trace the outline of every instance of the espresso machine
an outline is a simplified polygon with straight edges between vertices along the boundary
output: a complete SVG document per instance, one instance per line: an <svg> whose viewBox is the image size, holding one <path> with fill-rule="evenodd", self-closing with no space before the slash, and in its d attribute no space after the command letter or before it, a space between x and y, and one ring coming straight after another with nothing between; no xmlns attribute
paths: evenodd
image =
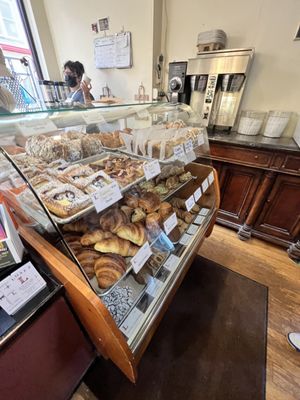
<svg viewBox="0 0 300 400"><path fill-rule="evenodd" d="M175 103L179 102L182 103L189 104L190 100L191 88L190 81L190 77L187 76L187 61L180 61L178 62L173 62L169 63L168 91L170 98L170 102Z"/></svg>
<svg viewBox="0 0 300 400"><path fill-rule="evenodd" d="M203 125L208 127L230 131L235 123L240 104L254 55L254 48L246 48L244 49L233 49L202 52L196 58L188 59L186 75L186 81L190 82L191 91L189 105L200 114Z"/></svg>

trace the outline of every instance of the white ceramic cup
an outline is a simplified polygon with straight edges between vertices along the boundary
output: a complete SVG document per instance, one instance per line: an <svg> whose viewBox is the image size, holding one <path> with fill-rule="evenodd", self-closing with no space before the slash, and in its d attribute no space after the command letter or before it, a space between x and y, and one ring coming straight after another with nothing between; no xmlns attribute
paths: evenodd
<svg viewBox="0 0 300 400"><path fill-rule="evenodd" d="M90 79L86 74L85 72L82 77L82 81L85 81L87 85L89 85L91 81L91 77Z"/></svg>

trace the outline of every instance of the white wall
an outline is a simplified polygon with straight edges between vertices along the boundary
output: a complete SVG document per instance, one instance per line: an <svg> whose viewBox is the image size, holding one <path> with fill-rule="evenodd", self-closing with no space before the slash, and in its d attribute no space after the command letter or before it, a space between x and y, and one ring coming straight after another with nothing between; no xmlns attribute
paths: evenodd
<svg viewBox="0 0 300 400"><path fill-rule="evenodd" d="M84 65L87 73L92 79L92 93L97 99L102 92L101 88L107 83L115 96L124 98L126 100L132 101L139 85L143 81L147 94L152 95L152 68L153 46L153 0L85 0L81 1L67 0L43 0L47 15L58 63L61 67L68 59L81 61ZM100 18L110 16L110 33L119 32L124 24L124 29L132 32L133 52L133 69L112 69L100 70L95 68L94 61L93 41L98 35L93 34L91 30L91 24Z"/></svg>
<svg viewBox="0 0 300 400"><path fill-rule="evenodd" d="M204 0L166 0L167 12L167 38L166 42L167 62L178 60L185 60L196 56L196 48L197 36L199 32L213 29L222 29L228 34L227 48L255 47L256 52L241 109L255 109L267 111L273 109L295 111L300 113L300 41L293 41L297 28L300 23L300 0L294 0Z"/></svg>

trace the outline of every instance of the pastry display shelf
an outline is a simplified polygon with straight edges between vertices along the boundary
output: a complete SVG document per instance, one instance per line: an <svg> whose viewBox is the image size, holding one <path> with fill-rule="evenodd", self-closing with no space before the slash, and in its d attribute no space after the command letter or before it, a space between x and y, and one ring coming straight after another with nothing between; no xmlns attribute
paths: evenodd
<svg viewBox="0 0 300 400"><path fill-rule="evenodd" d="M195 251L198 245L199 238L208 226L213 213L212 210L204 209L208 211L205 215L201 214L202 208L199 213L203 217L203 221L199 226L197 233L191 237L188 245L177 245L175 251L170 254L159 270L162 277L162 280L156 279L157 273L152 282L147 286L143 292L148 298L141 307L137 304L133 307L130 312L121 324L120 329L126 337L128 343L134 354L138 351L147 333L150 329L166 299L175 285L188 259ZM143 300L141 295L139 300ZM180 257L175 253L180 254Z"/></svg>

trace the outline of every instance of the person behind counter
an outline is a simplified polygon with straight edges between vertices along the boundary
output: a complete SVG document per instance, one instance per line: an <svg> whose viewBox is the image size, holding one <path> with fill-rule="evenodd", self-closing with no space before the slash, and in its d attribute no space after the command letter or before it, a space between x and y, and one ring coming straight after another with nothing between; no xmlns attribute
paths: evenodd
<svg viewBox="0 0 300 400"><path fill-rule="evenodd" d="M83 79L83 77L85 72L83 64L78 61L73 62L69 60L64 65L64 75L65 81L69 86L71 91L68 99L73 102L77 102L89 105L94 98L90 92L92 86Z"/></svg>

